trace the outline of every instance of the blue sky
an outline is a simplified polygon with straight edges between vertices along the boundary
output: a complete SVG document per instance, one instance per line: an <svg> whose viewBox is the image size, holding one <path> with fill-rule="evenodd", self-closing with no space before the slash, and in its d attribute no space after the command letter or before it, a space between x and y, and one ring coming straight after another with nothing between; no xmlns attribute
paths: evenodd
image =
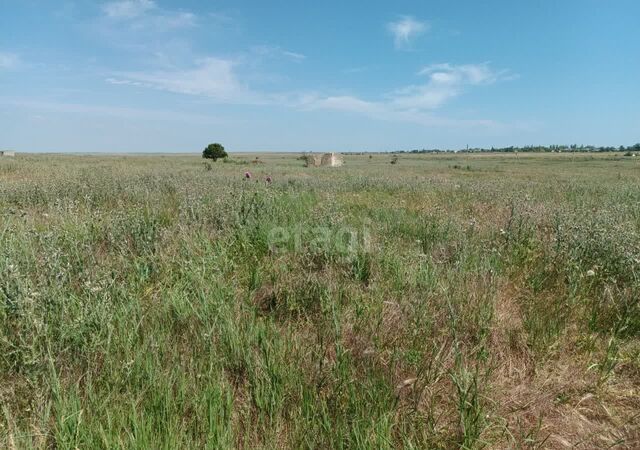
<svg viewBox="0 0 640 450"><path fill-rule="evenodd" d="M26 151L198 152L209 142L219 141L232 151L352 151L544 144L630 145L640 141L640 38L637 32L640 6L637 0L491 1L325 1L321 2L277 1L62 0L58 1L0 0L0 147Z"/></svg>

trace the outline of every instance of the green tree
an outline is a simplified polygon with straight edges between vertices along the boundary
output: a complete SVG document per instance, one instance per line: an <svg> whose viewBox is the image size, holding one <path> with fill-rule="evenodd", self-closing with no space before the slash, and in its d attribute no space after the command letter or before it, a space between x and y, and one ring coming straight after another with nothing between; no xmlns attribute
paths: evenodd
<svg viewBox="0 0 640 450"><path fill-rule="evenodd" d="M215 161L220 158L226 158L228 155L222 145L218 143L214 143L208 145L203 151L202 156L203 158L212 159Z"/></svg>

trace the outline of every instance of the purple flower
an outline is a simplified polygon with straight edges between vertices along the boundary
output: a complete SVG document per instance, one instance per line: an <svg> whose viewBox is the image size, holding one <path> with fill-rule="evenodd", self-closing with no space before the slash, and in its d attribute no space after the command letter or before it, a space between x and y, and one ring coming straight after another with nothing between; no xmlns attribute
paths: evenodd
<svg viewBox="0 0 640 450"><path fill-rule="evenodd" d="M272 181L272 180L271 176L267 176L266 178L266 182L269 183L273 182Z"/></svg>
<svg viewBox="0 0 640 450"><path fill-rule="evenodd" d="M245 171L244 177L247 179L251 179L251 173L247 171L246 173Z"/></svg>

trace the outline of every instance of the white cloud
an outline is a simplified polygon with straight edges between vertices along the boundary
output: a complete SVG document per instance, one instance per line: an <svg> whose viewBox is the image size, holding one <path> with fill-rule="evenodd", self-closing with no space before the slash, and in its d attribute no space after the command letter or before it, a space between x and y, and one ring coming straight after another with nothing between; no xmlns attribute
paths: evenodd
<svg viewBox="0 0 640 450"><path fill-rule="evenodd" d="M172 29L177 28L190 27L195 26L197 22L197 18L195 14L188 12L174 12L176 13L159 15L154 18L154 22L157 27L163 29Z"/></svg>
<svg viewBox="0 0 640 450"><path fill-rule="evenodd" d="M462 94L467 87L492 84L498 81L513 78L506 70L494 71L487 63L477 64L456 65L446 64L437 64L424 67L418 74L428 76L427 82L420 85L412 85L395 91L388 95L391 104L394 108L405 109L429 110L440 107L450 100Z"/></svg>
<svg viewBox="0 0 640 450"><path fill-rule="evenodd" d="M20 59L18 55L14 53L6 52L0 52L0 70L10 70L18 68L20 64Z"/></svg>
<svg viewBox="0 0 640 450"><path fill-rule="evenodd" d="M115 1L104 4L102 9L107 16L114 19L132 19L143 15L147 12L156 8L156 3L152 0L122 0L118 1Z"/></svg>
<svg viewBox="0 0 640 450"><path fill-rule="evenodd" d="M236 63L232 60L210 57L198 60L195 67L187 69L154 71L146 72L131 72L120 74L118 78L113 77L106 80L112 84L128 84L183 94L205 96L219 101L239 103L240 102L253 103L257 101L256 95L250 92L238 79L234 71Z"/></svg>
<svg viewBox="0 0 640 450"><path fill-rule="evenodd" d="M491 69L489 63L486 62L479 64L452 65L447 63L430 65L425 67L419 71L419 75L429 75L433 80L444 82L448 80L462 82L475 85L484 84L490 84L500 80L513 79L514 75L505 70L495 71Z"/></svg>
<svg viewBox="0 0 640 450"><path fill-rule="evenodd" d="M382 111L382 105L352 96L330 96L323 98L308 98L303 105L310 109L325 109L336 110L368 114L374 114Z"/></svg>
<svg viewBox="0 0 640 450"><path fill-rule="evenodd" d="M106 82L110 84L117 85L125 85L140 86L144 87L144 84L142 83L126 79L122 79L110 77L105 79Z"/></svg>
<svg viewBox="0 0 640 450"><path fill-rule="evenodd" d="M486 85L514 77L506 71L494 71L488 63L459 65L439 64L424 67L418 74L427 78L424 83L400 88L381 96L380 100L370 100L351 95L322 95L317 93L283 92L270 93L254 91L241 81L236 72L242 61L210 57L198 61L194 67L187 69L121 73L107 79L108 83L116 85L129 85L209 98L221 103L277 105L304 110L322 110L343 111L363 115L379 120L415 123L427 126L470 126L495 128L499 125L495 121L481 119L463 120L449 119L435 115L433 111L441 107L473 86Z"/></svg>
<svg viewBox="0 0 640 450"><path fill-rule="evenodd" d="M167 10L160 7L152 0L120 0L107 3L103 5L102 10L109 23L125 23L133 30L170 31L175 29L191 27L197 25L197 16L191 12L185 11L177 11Z"/></svg>
<svg viewBox="0 0 640 450"><path fill-rule="evenodd" d="M419 21L411 16L403 16L401 19L387 24L387 28L394 38L395 47L399 49L407 49L410 45L412 40L418 36L429 30L429 23Z"/></svg>
<svg viewBox="0 0 640 450"><path fill-rule="evenodd" d="M285 57L292 60L297 61L301 61L306 59L306 55L300 53L287 50L279 46L263 45L258 45L251 48L252 53L264 57Z"/></svg>
<svg viewBox="0 0 640 450"><path fill-rule="evenodd" d="M468 88L472 86L486 85L515 77L506 70L494 71L487 63L462 65L440 64L425 67L418 74L428 76L427 81L420 85L411 85L393 91L384 96L384 100L376 101L369 101L353 96L336 96L307 98L302 107L309 109L321 109L345 111L363 114L376 119L410 122L431 126L451 126L455 125L491 127L495 128L499 124L490 120L453 120L435 116L432 111L442 106L452 99L460 95Z"/></svg>
<svg viewBox="0 0 640 450"><path fill-rule="evenodd" d="M367 101L354 96L332 96L326 97L305 98L300 104L300 108L308 110L326 110L350 112L364 115L376 120L411 123L424 126L453 127L478 127L495 129L501 126L497 121L482 119L451 119L434 115L433 113L414 110L398 109L388 102L377 102Z"/></svg>
<svg viewBox="0 0 640 450"><path fill-rule="evenodd" d="M170 65L165 65L164 69L113 73L104 80L111 85L125 85L149 88L176 93L206 97L222 103L250 104L282 104L292 106L300 103L300 94L289 92L275 92L269 93L256 91L249 88L247 81L258 79L269 79L269 77L257 77L255 70L255 58L248 58L244 56L234 59L211 57L198 59L191 67L173 69ZM284 50L276 46L261 46L252 48L251 54L268 57L283 57L298 61L304 59L304 55ZM245 72L242 81L237 72L239 66L243 67Z"/></svg>
<svg viewBox="0 0 640 450"><path fill-rule="evenodd" d="M306 55L300 53L289 51L283 50L282 53L283 55L295 60L301 60L306 59Z"/></svg>

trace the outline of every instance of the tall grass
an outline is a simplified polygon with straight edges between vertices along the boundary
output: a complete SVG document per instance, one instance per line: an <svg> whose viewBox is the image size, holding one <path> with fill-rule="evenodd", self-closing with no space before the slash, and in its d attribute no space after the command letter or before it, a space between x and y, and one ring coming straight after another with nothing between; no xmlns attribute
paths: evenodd
<svg viewBox="0 0 640 450"><path fill-rule="evenodd" d="M303 169L295 157L261 156L261 167L215 164L207 171L196 157L88 157L23 155L10 162L0 161L0 446L9 448L505 448L583 446L633 448L640 445L638 390L640 386L640 172L635 161L557 156L488 157L408 156L392 167L385 158L348 157L345 168ZM273 246L273 229L285 230L288 238ZM359 239L353 247L343 230L355 230ZM470 165L471 171L454 170L452 163ZM242 176L247 168L254 174L250 181Z"/></svg>

